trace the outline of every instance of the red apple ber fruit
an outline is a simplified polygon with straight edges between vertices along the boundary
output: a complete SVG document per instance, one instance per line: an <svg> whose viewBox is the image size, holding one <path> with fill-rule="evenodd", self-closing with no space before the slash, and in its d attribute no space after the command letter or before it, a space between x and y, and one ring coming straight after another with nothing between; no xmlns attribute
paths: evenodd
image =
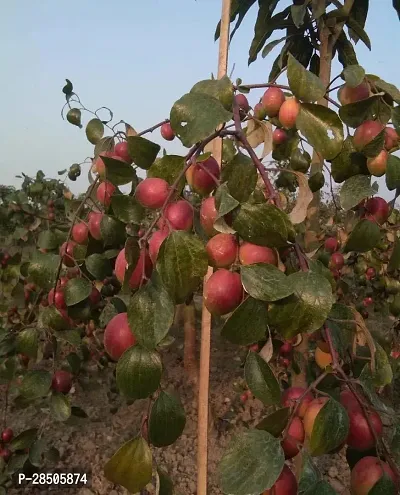
<svg viewBox="0 0 400 495"><path fill-rule="evenodd" d="M213 226L217 218L218 214L215 203L215 197L210 197L203 200L200 209L200 223L206 235L210 237L217 233Z"/></svg>
<svg viewBox="0 0 400 495"><path fill-rule="evenodd" d="M372 297L365 297L363 300L363 304L366 308L367 307L373 304L374 302Z"/></svg>
<svg viewBox="0 0 400 495"><path fill-rule="evenodd" d="M396 131L396 130L390 127L386 127L385 130L385 146L386 150L390 151L392 148L397 147L399 143L400 137Z"/></svg>
<svg viewBox="0 0 400 495"><path fill-rule="evenodd" d="M207 159L190 166L186 172L186 179L191 188L200 195L205 196L211 193L218 185L214 178L218 180L220 176L220 169L217 161L212 156Z"/></svg>
<svg viewBox="0 0 400 495"><path fill-rule="evenodd" d="M64 290L62 289L57 289L55 292L53 287L49 292L48 297L48 301L49 305L53 305L54 304L57 309L65 309L66 307L65 299L64 294Z"/></svg>
<svg viewBox="0 0 400 495"><path fill-rule="evenodd" d="M283 92L280 88L270 87L265 92L262 98L262 104L265 109L268 116L273 117L277 116L282 105L285 101L285 96Z"/></svg>
<svg viewBox="0 0 400 495"><path fill-rule="evenodd" d="M76 243L81 244L86 244L86 243L88 239L89 232L89 228L85 223L81 222L78 222L80 223L75 224L72 229L72 238Z"/></svg>
<svg viewBox="0 0 400 495"><path fill-rule="evenodd" d="M88 217L88 225L89 231L92 237L97 240L101 240L102 239L101 228L100 228L103 215L103 213L97 212L91 212Z"/></svg>
<svg viewBox="0 0 400 495"><path fill-rule="evenodd" d="M130 327L129 328L127 313L120 313L113 317L107 325L104 334L104 346L107 353L114 361L117 361L125 351L136 343L136 339Z"/></svg>
<svg viewBox="0 0 400 495"><path fill-rule="evenodd" d="M284 452L286 459L290 459L296 456L299 452L299 444L302 444L304 442L305 434L304 427L302 422L300 418L295 416L291 422L287 431L287 435L285 439L281 443L282 448Z"/></svg>
<svg viewBox="0 0 400 495"><path fill-rule="evenodd" d="M237 256L238 248L236 237L234 235L230 234L219 233L209 240L206 246L206 250L208 255L210 266L213 266L217 268L227 268L235 262Z"/></svg>
<svg viewBox="0 0 400 495"><path fill-rule="evenodd" d="M63 243L60 248L60 255L62 258L63 264L70 267L75 265L74 256L74 251L76 244L74 241L69 241Z"/></svg>
<svg viewBox="0 0 400 495"><path fill-rule="evenodd" d="M351 87L345 84L339 89L338 94L338 98L341 105L345 105L359 101L365 99L369 97L369 87L368 83L364 82L359 85L355 87Z"/></svg>
<svg viewBox="0 0 400 495"><path fill-rule="evenodd" d="M112 151L101 152L100 154L94 161L95 170L99 175L100 177L104 177L106 174L106 169L104 161L103 162L102 157L107 157L120 161L124 161L123 159Z"/></svg>
<svg viewBox="0 0 400 495"><path fill-rule="evenodd" d="M279 353L282 355L287 355L292 353L293 349L291 342L287 341L285 341L281 346L279 350Z"/></svg>
<svg viewBox="0 0 400 495"><path fill-rule="evenodd" d="M389 155L386 150L382 150L377 156L367 159L367 166L369 171L373 176L380 177L384 175L386 171L387 163Z"/></svg>
<svg viewBox="0 0 400 495"><path fill-rule="evenodd" d="M6 448L0 448L0 457L2 458L7 462L10 457L11 457L12 453L10 449Z"/></svg>
<svg viewBox="0 0 400 495"><path fill-rule="evenodd" d="M10 428L5 428L2 433L1 436L1 438L4 443L8 443L12 440L13 436L13 430Z"/></svg>
<svg viewBox="0 0 400 495"><path fill-rule="evenodd" d="M320 411L324 406L329 399L328 397L322 397L315 399L309 404L305 413L303 421L304 425L305 432L308 437L311 438L312 433L314 425L316 418Z"/></svg>
<svg viewBox="0 0 400 495"><path fill-rule="evenodd" d="M353 467L351 474L351 479L350 483L351 487L351 491L353 495L368 495L373 486L378 482L385 472L391 478L394 484L398 483L395 474L387 463L378 461L380 460L376 457L370 456L365 456Z"/></svg>
<svg viewBox="0 0 400 495"><path fill-rule="evenodd" d="M225 269L220 269L213 273L206 283L205 288L205 305L212 315L223 315L232 312L241 303L243 296L243 290L240 275L237 273L229 271Z"/></svg>
<svg viewBox="0 0 400 495"><path fill-rule="evenodd" d="M98 304L101 300L101 295L99 291L96 287L93 287L89 297L90 302L94 305Z"/></svg>
<svg viewBox="0 0 400 495"><path fill-rule="evenodd" d="M140 285L144 274L148 279L152 272L153 266L151 260L147 251L142 249L140 253L139 259L133 271L129 281L129 285L131 289L137 289ZM119 282L123 285L126 270L128 265L125 255L125 249L122 249L118 255L116 259L115 266L115 274Z"/></svg>
<svg viewBox="0 0 400 495"><path fill-rule="evenodd" d="M284 465L283 469L278 479L272 487L271 489L264 491L262 495L296 495L298 486L296 478L293 473L287 465Z"/></svg>
<svg viewBox="0 0 400 495"><path fill-rule="evenodd" d="M239 248L239 260L242 265L248 265L258 263L265 263L272 264L277 266L278 260L275 250L264 246L260 246L249 242L243 242Z"/></svg>
<svg viewBox="0 0 400 495"><path fill-rule="evenodd" d="M114 193L116 189L116 185L115 187L111 182L105 181L101 183L100 183L97 189L96 194L97 200L102 204L107 207L111 204L111 198Z"/></svg>
<svg viewBox="0 0 400 495"><path fill-rule="evenodd" d="M368 144L382 131L384 127L381 123L377 121L367 120L362 123L356 130L354 134L353 141L356 149L360 151Z"/></svg>
<svg viewBox="0 0 400 495"><path fill-rule="evenodd" d="M294 408L296 406L296 402L306 391L306 389L301 387L290 387L284 391L282 395L282 403L284 407L290 407ZM303 398L300 405L297 410L296 414L301 418L303 418L309 405L314 399L313 395L309 391Z"/></svg>
<svg viewBox="0 0 400 495"><path fill-rule="evenodd" d="M263 120L266 118L267 114L267 112L262 103L257 103L254 107L254 117L259 120Z"/></svg>
<svg viewBox="0 0 400 495"><path fill-rule="evenodd" d="M193 224L193 208L190 203L185 200L180 200L176 202L168 204L164 212L164 217L160 223L160 228L163 230L166 226L172 230L180 230L191 231Z"/></svg>
<svg viewBox="0 0 400 495"><path fill-rule="evenodd" d="M296 122L298 115L300 111L300 105L299 101L295 98L289 98L284 102L280 108L279 113L279 120L283 127L289 129L295 127Z"/></svg>
<svg viewBox="0 0 400 495"><path fill-rule="evenodd" d="M388 203L381 197L373 197L368 200L365 204L365 208L367 212L366 217L371 220L374 220L380 224L385 223L388 218L390 214L389 207Z"/></svg>
<svg viewBox="0 0 400 495"><path fill-rule="evenodd" d="M376 276L376 272L375 268L371 267L369 267L366 271L366 276L369 280L374 278Z"/></svg>
<svg viewBox="0 0 400 495"><path fill-rule="evenodd" d="M123 141L116 144L114 150L115 155L117 156L125 162L130 164L131 162L132 164L132 159L129 154L128 149L128 145L127 141Z"/></svg>
<svg viewBox="0 0 400 495"><path fill-rule="evenodd" d="M330 263L329 264L332 269L340 270L343 268L345 261L343 256L342 253L336 252L334 253L333 253L330 259Z"/></svg>
<svg viewBox="0 0 400 495"><path fill-rule="evenodd" d="M161 245L163 242L168 236L168 231L164 231L160 230L153 233L149 240L149 255L153 265L155 265Z"/></svg>
<svg viewBox="0 0 400 495"><path fill-rule="evenodd" d="M333 253L339 249L340 245L338 239L334 237L330 237L325 240L324 247L327 252Z"/></svg>
<svg viewBox="0 0 400 495"><path fill-rule="evenodd" d="M72 384L72 376L69 372L62 370L56 370L53 376L51 386L53 390L60 393L67 394L71 390Z"/></svg>
<svg viewBox="0 0 400 495"><path fill-rule="evenodd" d="M278 145L282 144L286 141L288 136L287 135L286 131L284 129L276 128L273 132L272 138L273 144Z"/></svg>
<svg viewBox="0 0 400 495"><path fill-rule="evenodd" d="M169 122L162 124L160 132L163 138L168 141L172 141L175 137L175 134Z"/></svg>
<svg viewBox="0 0 400 495"><path fill-rule="evenodd" d="M248 112L250 108L250 106L246 96L244 94L240 93L236 95L235 96L235 100L240 109L244 111L244 112Z"/></svg>
<svg viewBox="0 0 400 495"><path fill-rule="evenodd" d="M169 194L169 184L165 180L158 178L148 178L140 182L137 187L135 193L136 198L139 203L146 208L157 209L162 207L167 199Z"/></svg>
<svg viewBox="0 0 400 495"><path fill-rule="evenodd" d="M357 450L362 451L368 450L374 447L376 442L374 435L370 428L364 413L361 408L354 407L348 410L349 420L349 433L346 441L347 445ZM378 413L374 411L368 413L369 420L378 438L382 437L383 431L383 427L382 422Z"/></svg>

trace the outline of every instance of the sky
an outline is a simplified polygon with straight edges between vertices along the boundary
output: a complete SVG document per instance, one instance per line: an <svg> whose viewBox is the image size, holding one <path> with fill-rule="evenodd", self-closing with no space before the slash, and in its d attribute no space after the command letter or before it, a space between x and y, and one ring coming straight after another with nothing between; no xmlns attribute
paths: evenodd
<svg viewBox="0 0 400 495"><path fill-rule="evenodd" d="M19 186L20 180L15 177L20 171L32 176L41 168L47 176L56 177L58 171L93 155L93 147L86 139L84 131L61 120L60 111L65 100L61 90L67 78L71 80L84 105L92 110L105 105L113 110L116 121L122 119L140 131L168 117L171 106L198 81L209 78L217 69L218 44L214 42L214 30L220 16L221 0L120 0L117 4L104 0L71 0L64 2L49 0L21 0L17 2L3 2L0 24L0 56L2 67L0 85L2 119L0 125L0 183ZM390 0L371 0L369 16L366 28L372 42L371 53L360 41L357 46L359 62L366 70L400 87L400 68L395 51L400 42L400 24ZM233 80L240 76L245 83L266 82L273 61L279 52L279 46L265 59L260 58L249 67L247 66L248 50L252 38L256 12L254 7L234 37L229 54L229 73L233 70ZM169 153L183 153L177 140L170 144L161 139L158 130L148 137L166 147ZM68 182L73 192L80 192L88 186L84 171L76 183ZM255 104L261 95L261 91L250 94L250 103ZM340 72L340 65L334 64L333 74ZM282 30L274 38L284 36ZM83 122L91 118L83 115ZM284 7L288 0L281 0Z"/></svg>

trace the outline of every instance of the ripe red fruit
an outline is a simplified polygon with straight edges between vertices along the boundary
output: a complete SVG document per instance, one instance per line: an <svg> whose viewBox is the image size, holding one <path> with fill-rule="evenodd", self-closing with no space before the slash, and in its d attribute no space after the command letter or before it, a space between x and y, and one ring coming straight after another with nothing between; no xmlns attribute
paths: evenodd
<svg viewBox="0 0 400 495"><path fill-rule="evenodd" d="M308 406L303 420L305 432L308 437L311 438L315 420L318 414L325 404L329 399L328 397L319 397L321 398L314 399Z"/></svg>
<svg viewBox="0 0 400 495"><path fill-rule="evenodd" d="M55 214L53 212L49 212L51 213L48 213L48 219L49 221L53 221L55 218Z"/></svg>
<svg viewBox="0 0 400 495"><path fill-rule="evenodd" d="M333 253L330 259L330 267L333 269L340 270L343 268L345 261L343 256L342 253L336 252L337 253Z"/></svg>
<svg viewBox="0 0 400 495"><path fill-rule="evenodd" d="M338 94L338 98L341 105L345 105L359 101L365 99L369 97L369 85L364 82L359 85L353 88L345 84L339 89Z"/></svg>
<svg viewBox="0 0 400 495"><path fill-rule="evenodd" d="M103 215L103 213L96 212L92 212L89 214L88 221L88 225L89 231L92 237L97 240L101 240L102 239L101 228L100 229L101 222Z"/></svg>
<svg viewBox="0 0 400 495"><path fill-rule="evenodd" d="M216 220L218 214L215 203L215 197L210 197L203 200L200 209L200 223L205 233L210 237L214 235L217 231L215 230L213 226Z"/></svg>
<svg viewBox="0 0 400 495"><path fill-rule="evenodd" d="M292 344L288 341L285 341L281 346L279 350L279 353L282 355L287 355L292 353L293 348Z"/></svg>
<svg viewBox="0 0 400 495"><path fill-rule="evenodd" d="M0 457L4 459L6 462L11 457L12 453L9 448L0 448Z"/></svg>
<svg viewBox="0 0 400 495"><path fill-rule="evenodd" d="M381 152L376 156L372 158L367 158L367 166L369 171L373 176L380 177L384 175L386 171L388 157L389 157L387 150L381 150Z"/></svg>
<svg viewBox="0 0 400 495"><path fill-rule="evenodd" d="M371 267L369 267L366 271L366 277L369 279L371 279L375 277L376 276L376 272L375 268Z"/></svg>
<svg viewBox="0 0 400 495"><path fill-rule="evenodd" d="M345 389L341 391L340 396L340 402L347 411L350 412L354 410L361 411L361 407L359 403L353 393L348 389Z"/></svg>
<svg viewBox="0 0 400 495"><path fill-rule="evenodd" d="M160 230L153 233L149 240L149 255L153 265L155 265L161 245L163 242L168 236L168 231L164 231Z"/></svg>
<svg viewBox="0 0 400 495"><path fill-rule="evenodd" d="M54 304L57 309L65 309L66 307L65 299L64 294L64 290L62 289L57 289L54 293L54 288L52 288L49 292L48 297L48 301L49 305L53 305Z"/></svg>
<svg viewBox="0 0 400 495"><path fill-rule="evenodd" d="M298 115L300 111L300 105L299 101L295 98L291 98L286 100L281 106L279 112L279 120L283 127L289 129L295 127L296 122Z"/></svg>
<svg viewBox="0 0 400 495"><path fill-rule="evenodd" d="M139 287L142 280L144 273L147 278L149 278L152 272L153 266L150 259L149 255L147 251L142 249L140 254L139 259L134 269L129 281L129 285L131 289L135 289ZM128 265L125 255L125 249L122 249L118 255L116 259L115 266L115 274L120 283L123 284L126 270Z"/></svg>
<svg viewBox="0 0 400 495"><path fill-rule="evenodd" d="M333 253L339 249L339 241L334 237L330 237L325 240L324 247L327 252Z"/></svg>
<svg viewBox="0 0 400 495"><path fill-rule="evenodd" d="M72 384L72 376L69 372L62 370L58 370L54 373L51 386L53 390L60 393L67 394L71 390Z"/></svg>
<svg viewBox="0 0 400 495"><path fill-rule="evenodd" d="M296 478L292 472L287 465L284 465L283 469L278 479L272 487L271 489L264 491L262 495L296 495L298 486Z"/></svg>
<svg viewBox="0 0 400 495"><path fill-rule="evenodd" d="M248 265L258 263L265 263L272 264L276 266L278 264L278 260L276 252L272 249L268 247L256 245L249 242L243 242L239 248L239 260L242 265Z"/></svg>
<svg viewBox="0 0 400 495"><path fill-rule="evenodd" d="M217 161L213 157L209 157L208 159L190 166L186 172L186 180L192 189L199 194L205 196L211 193L218 185L214 178L218 180L220 176L220 169Z"/></svg>
<svg viewBox="0 0 400 495"><path fill-rule="evenodd" d="M136 339L130 327L129 328L127 313L120 313L113 317L106 327L104 334L104 347L109 356L116 362L125 351L136 343Z"/></svg>
<svg viewBox="0 0 400 495"><path fill-rule="evenodd" d="M355 407L352 409L348 410L349 420L349 433L346 442L349 446L357 450L362 451L369 450L375 446L375 439L362 410ZM382 422L377 412L373 411L368 414L369 420L378 438L382 437L383 427Z"/></svg>
<svg viewBox="0 0 400 495"><path fill-rule="evenodd" d="M397 351L393 350L392 352L391 350L390 356L394 358L394 359L398 359L400 356L400 351Z"/></svg>
<svg viewBox="0 0 400 495"><path fill-rule="evenodd" d="M239 108L245 112L248 112L250 108L250 106L246 96L244 94L240 93L236 95L235 96L235 101Z"/></svg>
<svg viewBox="0 0 400 495"><path fill-rule="evenodd" d="M372 297L367 297L363 299L363 304L366 308L367 307L373 304L373 302L374 302Z"/></svg>
<svg viewBox="0 0 400 495"><path fill-rule="evenodd" d="M60 248L60 255L62 258L63 264L70 267L75 265L74 256L74 251L76 244L74 241L67 241L69 242L64 242Z"/></svg>
<svg viewBox="0 0 400 495"><path fill-rule="evenodd" d="M285 101L285 96L283 92L280 88L270 87L265 92L262 98L262 104L265 109L268 116L273 117L277 116L282 105Z"/></svg>
<svg viewBox="0 0 400 495"><path fill-rule="evenodd" d="M184 200L180 200L176 202L168 204L164 212L164 218L166 226L173 230L184 230L188 231L192 229L193 223L193 208L190 203Z"/></svg>
<svg viewBox="0 0 400 495"><path fill-rule="evenodd" d="M386 150L390 151L393 148L398 146L400 138L395 129L394 129L390 127L386 127L385 130L385 146Z"/></svg>
<svg viewBox="0 0 400 495"><path fill-rule="evenodd" d="M229 271L225 269L220 269L213 273L206 283L205 288L205 305L212 315L223 315L232 312L241 303L243 296L243 290L240 275L237 273Z"/></svg>
<svg viewBox="0 0 400 495"><path fill-rule="evenodd" d="M257 103L254 107L254 117L259 120L263 120L266 118L267 114L266 110L262 104L263 103Z"/></svg>
<svg viewBox="0 0 400 495"><path fill-rule="evenodd" d="M100 154L93 163L95 168L95 171L101 176L99 177L104 177L106 174L106 169L104 161L103 162L102 157L109 157L119 161L124 161L120 156L116 154L112 151L105 151L107 152L100 153Z"/></svg>
<svg viewBox="0 0 400 495"><path fill-rule="evenodd" d="M116 185L115 187L111 182L105 181L98 186L96 193L97 200L102 204L107 207L111 204L111 198L114 193L116 189Z"/></svg>
<svg viewBox="0 0 400 495"><path fill-rule="evenodd" d="M376 457L371 456L367 456L361 459L354 467L351 473L351 479L350 483L351 487L351 491L353 495L368 495L373 486L378 482L385 472L392 480L394 484L398 483L395 474L387 463L378 461L380 460Z"/></svg>
<svg viewBox="0 0 400 495"><path fill-rule="evenodd" d="M138 184L135 193L136 198L138 202L147 208L156 209L161 208L164 204L167 199L169 192L169 184L165 180L158 178L147 178Z"/></svg>
<svg viewBox="0 0 400 495"><path fill-rule="evenodd" d="M132 163L132 159L129 154L128 149L128 145L127 141L123 141L116 144L114 150L115 155L122 159L124 162L128 163Z"/></svg>
<svg viewBox="0 0 400 495"><path fill-rule="evenodd" d="M380 224L383 224L388 218L390 214L389 207L388 203L384 199L380 197L373 197L368 200L365 204L365 208L367 212L366 218L374 220Z"/></svg>
<svg viewBox="0 0 400 495"><path fill-rule="evenodd" d="M383 127L381 123L377 121L367 120L360 125L355 131L353 141L356 149L360 151L378 135L382 131Z"/></svg>
<svg viewBox="0 0 400 495"><path fill-rule="evenodd" d="M305 437L305 433L303 423L299 417L294 417L289 426L286 437L281 443L282 448L284 452L286 459L290 459L294 457L299 453L299 449L298 444L303 443Z"/></svg>
<svg viewBox="0 0 400 495"><path fill-rule="evenodd" d="M2 440L4 443L8 443L12 440L13 436L13 430L10 428L5 428L2 433L1 436Z"/></svg>
<svg viewBox="0 0 400 495"><path fill-rule="evenodd" d="M290 366L290 361L291 363L290 359L284 357L280 357L279 360L279 364L284 367L287 368Z"/></svg>
<svg viewBox="0 0 400 495"><path fill-rule="evenodd" d="M284 391L282 395L282 403L284 407L290 407L294 408L296 406L296 402L306 391L306 389L301 387L290 387ZM301 418L303 418L305 414L309 404L313 401L314 397L309 391L303 398L299 407L296 414Z"/></svg>
<svg viewBox="0 0 400 495"><path fill-rule="evenodd" d="M285 130L278 128L276 128L273 132L272 138L273 144L278 145L283 144L287 139L287 134Z"/></svg>
<svg viewBox="0 0 400 495"><path fill-rule="evenodd" d="M89 294L89 299L92 304L95 305L99 303L101 299L101 295L98 289L94 287L93 287L90 296Z"/></svg>
<svg viewBox="0 0 400 495"><path fill-rule="evenodd" d="M79 244L86 244L87 240L88 240L89 228L85 223L81 222L76 224L75 224L72 229L72 239Z"/></svg>
<svg viewBox="0 0 400 495"><path fill-rule="evenodd" d="M230 234L219 233L210 239L206 245L206 249L208 256L210 265L219 268L224 268L228 267L235 262L238 250L238 246L236 238L234 235Z"/></svg>
<svg viewBox="0 0 400 495"><path fill-rule="evenodd" d="M170 123L168 122L169 123L164 123L161 127L161 135L164 139L168 141L172 141L175 137L175 134L172 128Z"/></svg>
<svg viewBox="0 0 400 495"><path fill-rule="evenodd" d="M49 199L47 202L47 206L50 208L54 208L55 202L54 204L54 200Z"/></svg>

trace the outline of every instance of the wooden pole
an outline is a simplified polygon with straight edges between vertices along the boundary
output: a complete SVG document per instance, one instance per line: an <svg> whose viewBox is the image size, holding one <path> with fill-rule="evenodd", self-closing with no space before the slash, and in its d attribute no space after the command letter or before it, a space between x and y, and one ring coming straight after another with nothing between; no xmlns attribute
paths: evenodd
<svg viewBox="0 0 400 495"><path fill-rule="evenodd" d="M208 459L208 423L209 401L209 380L210 358L211 324L211 316L203 302L202 311L201 339L199 381L198 408L198 450L197 467L198 471L197 480L197 495L207 495L207 481L208 475L207 471ZM218 79L222 78L227 72L227 68L229 44L230 14L231 0L222 0L222 6L218 68ZM222 155L222 139L216 138L213 144L213 155L221 167ZM204 279L204 287L213 272L212 267L208 267L208 271Z"/></svg>

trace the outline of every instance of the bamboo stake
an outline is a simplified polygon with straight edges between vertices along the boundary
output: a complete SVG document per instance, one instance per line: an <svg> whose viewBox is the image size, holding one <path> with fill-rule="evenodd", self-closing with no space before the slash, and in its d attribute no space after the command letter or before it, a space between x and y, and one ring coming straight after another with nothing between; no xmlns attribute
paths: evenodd
<svg viewBox="0 0 400 495"><path fill-rule="evenodd" d="M209 401L209 380L210 358L211 324L211 316L204 304L204 291L203 293L200 359L199 383L198 406L198 450L197 467L198 471L197 480L197 495L207 495L207 479L208 475L207 471L208 457L208 423ZM231 0L222 0L221 26L220 33L218 71L218 79L222 78L227 72L227 67L229 44L230 14ZM215 158L221 166L222 156L222 139L216 138L213 144L213 154ZM213 272L212 267L208 267L208 271L204 279L204 287Z"/></svg>

